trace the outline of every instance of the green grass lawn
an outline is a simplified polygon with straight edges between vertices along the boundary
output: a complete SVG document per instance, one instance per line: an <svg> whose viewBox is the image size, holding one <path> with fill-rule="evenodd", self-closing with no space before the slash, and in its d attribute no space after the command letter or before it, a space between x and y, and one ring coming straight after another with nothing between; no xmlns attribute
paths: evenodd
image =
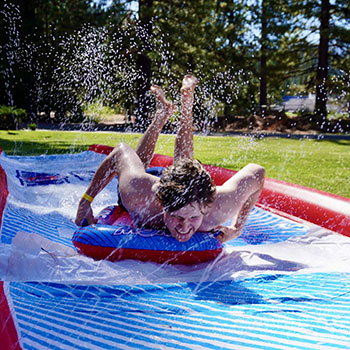
<svg viewBox="0 0 350 350"><path fill-rule="evenodd" d="M265 167L268 177L295 183L329 192L350 198L350 140L344 140L294 140L282 138L264 138L260 139L248 137L195 136L195 157L199 159L204 163L237 170L250 162L258 163ZM41 131L21 131L0 131L0 147L9 155L34 155L79 152L88 149L89 145L96 143L109 145L113 146L122 141L135 147L141 135L137 134L118 133L81 132ZM157 153L172 155L175 137L174 135L161 135L156 149Z"/></svg>

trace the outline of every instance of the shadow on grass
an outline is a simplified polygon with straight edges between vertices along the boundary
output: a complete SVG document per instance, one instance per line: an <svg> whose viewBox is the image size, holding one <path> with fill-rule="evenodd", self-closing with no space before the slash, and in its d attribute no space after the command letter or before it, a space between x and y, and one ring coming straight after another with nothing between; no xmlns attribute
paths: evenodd
<svg viewBox="0 0 350 350"><path fill-rule="evenodd" d="M330 140L324 140L329 142L331 143L334 144L341 146L350 146L350 140L348 139L334 139Z"/></svg>
<svg viewBox="0 0 350 350"><path fill-rule="evenodd" d="M84 151L88 149L90 145L89 141L85 144L81 143L74 145L67 140L67 142L61 141L54 141L46 140L48 141L41 140L39 143L38 141L8 140L0 138L0 148L8 155L24 155L36 156L40 155L76 153Z"/></svg>

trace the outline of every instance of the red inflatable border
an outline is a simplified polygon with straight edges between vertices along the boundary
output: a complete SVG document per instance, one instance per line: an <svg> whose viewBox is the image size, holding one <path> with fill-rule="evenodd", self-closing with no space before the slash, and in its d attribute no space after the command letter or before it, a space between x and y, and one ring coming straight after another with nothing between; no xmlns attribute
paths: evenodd
<svg viewBox="0 0 350 350"><path fill-rule="evenodd" d="M20 350L22 349L19 342L17 332L11 313L4 290L3 285L5 283L0 281L0 338L1 350Z"/></svg>
<svg viewBox="0 0 350 350"><path fill-rule="evenodd" d="M0 165L0 229L1 227L2 218L3 212L5 207L8 194L7 177L5 172L3 168ZM2 153L2 149L0 147L0 154Z"/></svg>
<svg viewBox="0 0 350 350"><path fill-rule="evenodd" d="M17 330L16 329L4 290L4 282L0 282L0 342L2 350L20 350L21 348L18 338ZM0 165L0 229L1 227L2 218L3 212L5 207L8 194L7 177L4 170ZM0 155L2 151L0 147Z"/></svg>
<svg viewBox="0 0 350 350"><path fill-rule="evenodd" d="M283 216L294 217L296 221L304 220L313 223L330 230L350 237L350 199L314 189L269 178L267 178L261 195L258 201L257 205L266 209L277 213ZM216 184L220 185L237 172L232 170L206 165L206 167L211 174ZM151 166L167 166L173 163L172 157L155 154L151 162ZM91 145L89 150L99 153L106 154L110 153L113 147L102 145Z"/></svg>

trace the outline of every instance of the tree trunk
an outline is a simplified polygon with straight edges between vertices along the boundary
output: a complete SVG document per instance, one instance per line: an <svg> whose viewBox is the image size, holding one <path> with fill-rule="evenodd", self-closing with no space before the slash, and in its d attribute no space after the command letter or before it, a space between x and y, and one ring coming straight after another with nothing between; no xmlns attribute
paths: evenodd
<svg viewBox="0 0 350 350"><path fill-rule="evenodd" d="M140 25L142 25L146 34L139 38L142 49L139 52L136 61L138 76L136 89L137 91L137 103L135 112L136 118L136 126L140 129L145 129L148 124L148 118L150 107L149 95L151 74L151 61L147 54L148 54L146 49L148 41L152 34L152 12L153 0L139 0L139 15Z"/></svg>
<svg viewBox="0 0 350 350"><path fill-rule="evenodd" d="M4 49L6 43L9 45L7 50L2 50L0 59L3 78L3 85L0 81L0 87L1 91L0 104L3 104L25 109L29 117L33 119L36 115L37 95L36 91L35 76L33 69L36 58L35 50L31 49L34 53L27 54L28 48L23 45L36 43L35 29L36 25L35 16L35 5L33 1L23 1L13 1L9 7L7 4L1 5L0 11L3 11L2 17L4 22L0 22L0 27L4 29L1 34L0 44ZM5 26L6 18L12 18L13 27ZM24 50L26 55L25 66L21 61L23 56L19 51Z"/></svg>
<svg viewBox="0 0 350 350"><path fill-rule="evenodd" d="M322 126L323 121L327 118L327 88L328 66L328 58L329 36L330 8L330 4L329 0L322 0L321 10L320 15L320 39L318 53L318 65L316 79L316 90L315 111L316 121L319 126Z"/></svg>
<svg viewBox="0 0 350 350"><path fill-rule="evenodd" d="M267 77L266 73L267 53L267 4L265 0L263 0L262 4L261 21L261 46L260 69L260 113L263 118L267 108Z"/></svg>

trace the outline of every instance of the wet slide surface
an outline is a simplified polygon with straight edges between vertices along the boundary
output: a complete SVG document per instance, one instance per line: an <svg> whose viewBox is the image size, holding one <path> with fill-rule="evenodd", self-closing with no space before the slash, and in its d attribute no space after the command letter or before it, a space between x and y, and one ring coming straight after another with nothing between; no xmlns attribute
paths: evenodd
<svg viewBox="0 0 350 350"><path fill-rule="evenodd" d="M0 338L6 349L350 349L350 239L306 222L295 222L259 208L254 208L241 237L225 245L224 253L212 262L190 266L147 263L131 260L117 262L95 261L76 252L70 240L76 227L73 221L77 205L103 155L88 151L79 154L35 157L11 157L0 154L0 164L6 175L9 194L4 208L1 232L0 259L0 307L3 327ZM108 205L116 203L117 180L113 180L95 200L93 206L96 213Z"/></svg>

